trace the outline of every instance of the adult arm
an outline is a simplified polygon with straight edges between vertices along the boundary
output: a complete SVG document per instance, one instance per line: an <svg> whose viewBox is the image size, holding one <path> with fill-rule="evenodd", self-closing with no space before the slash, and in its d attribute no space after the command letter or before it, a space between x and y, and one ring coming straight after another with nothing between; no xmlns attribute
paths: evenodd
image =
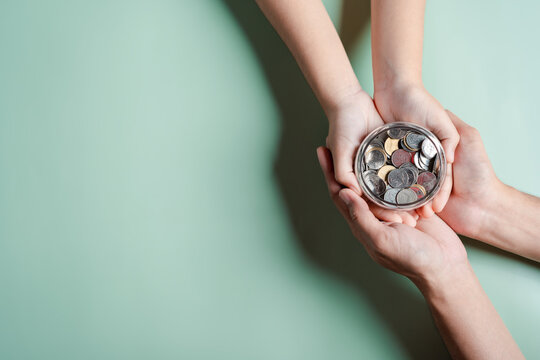
<svg viewBox="0 0 540 360"><path fill-rule="evenodd" d="M415 228L402 224L385 224L377 220L369 210L366 202L354 192L349 189L342 189L334 180L330 153L322 147L317 150L318 157L325 176L331 198L348 223L354 235L364 246L369 255L378 263L387 268L410 278L421 291L429 305L438 328L452 356L459 359L523 359L521 352L479 283L468 261L466 252L461 242L454 232L437 216L419 220Z"/></svg>
<svg viewBox="0 0 540 360"><path fill-rule="evenodd" d="M452 113L448 112L462 139L456 150L456 160L453 166L453 172L454 186L447 205L440 215L454 230L464 235L536 261L540 261L540 198L519 191L501 182L497 177L493 169L478 131L464 122Z"/></svg>

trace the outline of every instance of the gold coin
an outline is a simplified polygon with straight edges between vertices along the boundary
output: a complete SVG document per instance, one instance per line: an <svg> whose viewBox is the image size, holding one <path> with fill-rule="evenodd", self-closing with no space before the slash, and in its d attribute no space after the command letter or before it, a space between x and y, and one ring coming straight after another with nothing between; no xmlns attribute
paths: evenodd
<svg viewBox="0 0 540 360"><path fill-rule="evenodd" d="M393 152L399 148L399 139L393 139L389 137L389 138L386 139L385 144L384 143L386 153L390 156L391 156Z"/></svg>
<svg viewBox="0 0 540 360"><path fill-rule="evenodd" d="M419 184L415 184L410 187L412 188L418 188L424 195L424 197L427 193L427 192L424 186L423 186Z"/></svg>
<svg viewBox="0 0 540 360"><path fill-rule="evenodd" d="M396 169L394 166L390 165L385 165L379 169L377 175L386 182L387 182L387 176L389 172Z"/></svg>

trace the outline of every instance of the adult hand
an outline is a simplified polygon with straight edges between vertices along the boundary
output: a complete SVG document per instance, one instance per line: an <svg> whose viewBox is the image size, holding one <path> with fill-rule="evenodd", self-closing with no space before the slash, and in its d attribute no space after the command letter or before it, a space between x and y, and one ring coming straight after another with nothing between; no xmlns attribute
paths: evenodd
<svg viewBox="0 0 540 360"><path fill-rule="evenodd" d="M464 246L456 235L442 220L435 216L428 219L422 219L418 221L416 228L403 224L395 223L382 223L373 215L365 201L355 192L347 188L343 189L335 180L329 151L322 147L318 147L317 152L320 164L325 176L330 195L338 209L346 219L354 235L364 246L369 254L376 262L389 269L406 276L416 283L434 282L447 277L459 269L468 267L467 255Z"/></svg>
<svg viewBox="0 0 540 360"><path fill-rule="evenodd" d="M459 142L459 135L456 129L445 110L437 100L426 91L422 85L413 83L408 83L404 84L397 82L377 90L374 95L374 101L377 109L385 122L392 122L401 121L414 123L422 126L433 132L441 141L448 161L447 173L448 175L439 193L432 201L416 211L424 217L429 217L435 212L440 212L444 207L450 194L452 187L451 165L454 160L454 154L456 147Z"/></svg>
<svg viewBox="0 0 540 360"><path fill-rule="evenodd" d="M504 184L498 180L493 169L478 131L464 122L448 110L448 115L459 132L461 140L456 150L453 168L453 189L445 208L440 214L441 218L457 232L467 236L477 238L484 229L490 225L485 223L489 213L492 209L492 200L504 192Z"/></svg>
<svg viewBox="0 0 540 360"><path fill-rule="evenodd" d="M374 105L372 98L364 90L360 90L345 98L335 109L328 111L329 125L329 133L325 143L330 150L333 160L333 167L335 170L335 181L340 184L353 190L359 195L363 195L353 169L356 152L361 142L368 133L384 124ZM414 226L416 222L417 217L409 212L389 210L381 208L375 205L371 205L372 212L379 218L386 221L401 222Z"/></svg>

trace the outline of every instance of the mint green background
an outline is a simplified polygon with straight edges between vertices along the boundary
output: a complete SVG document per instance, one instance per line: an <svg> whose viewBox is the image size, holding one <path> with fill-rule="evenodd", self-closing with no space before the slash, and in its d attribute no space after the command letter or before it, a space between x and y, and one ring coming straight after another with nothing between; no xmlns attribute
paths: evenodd
<svg viewBox="0 0 540 360"><path fill-rule="evenodd" d="M324 115L286 49L256 7L250 1L7 1L0 2L0 359L369 359L448 358L421 295L408 281L375 265L353 239L328 197L315 157L315 147L323 143L327 129ZM520 189L539 196L540 173L534 168L540 130L537 85L540 81L537 2L479 1L430 1L427 10L424 67L425 86L445 105L480 130L499 177ZM485 289L528 359L540 357L538 330L540 319L540 266L467 240L468 255ZM347 49L363 86L371 92L371 66L366 6L346 2L348 20L341 17L343 5L340 1L324 1L337 25L353 24Z"/></svg>

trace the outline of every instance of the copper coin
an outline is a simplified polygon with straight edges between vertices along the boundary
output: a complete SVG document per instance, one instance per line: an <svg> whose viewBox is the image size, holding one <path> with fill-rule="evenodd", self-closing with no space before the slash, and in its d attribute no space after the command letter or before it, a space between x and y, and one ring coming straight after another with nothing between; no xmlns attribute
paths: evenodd
<svg viewBox="0 0 540 360"><path fill-rule="evenodd" d="M426 195L424 192L426 190L422 190L420 187L421 185L416 184L410 187L411 191L412 189L416 194L418 199L420 199Z"/></svg>
<svg viewBox="0 0 540 360"><path fill-rule="evenodd" d="M399 150L394 151L391 157L391 161L392 163L395 167L399 167L405 163L411 161L411 153L408 152L402 149L397 149Z"/></svg>
<svg viewBox="0 0 540 360"><path fill-rule="evenodd" d="M429 193L434 189L437 183L437 178L433 173L427 171L420 173L418 176L417 183L425 188L426 192Z"/></svg>

